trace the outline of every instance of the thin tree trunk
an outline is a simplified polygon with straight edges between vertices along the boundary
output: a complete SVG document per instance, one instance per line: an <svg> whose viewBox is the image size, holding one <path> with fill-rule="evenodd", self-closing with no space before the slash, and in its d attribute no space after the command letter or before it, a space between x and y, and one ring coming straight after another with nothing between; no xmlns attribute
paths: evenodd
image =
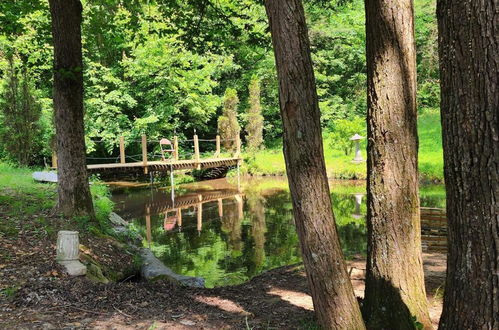
<svg viewBox="0 0 499 330"><path fill-rule="evenodd" d="M58 210L68 216L83 214L94 216L94 212L88 182L85 153L84 128L82 55L81 34L82 6L79 0L49 0L52 22L52 30L54 46L54 102L57 145L58 189Z"/></svg>
<svg viewBox="0 0 499 330"><path fill-rule="evenodd" d="M280 105L284 131L284 152L289 183L292 197L294 217L301 245L302 255L318 321L322 329L363 329L364 325L348 274L339 242L332 209L329 189L324 160L320 121L320 113L311 58L309 41L303 7L300 0L266 0L265 5L269 19L276 61L279 84Z"/></svg>
<svg viewBox="0 0 499 330"><path fill-rule="evenodd" d="M447 198L448 238L449 243L443 313L439 325L439 329L499 329L499 93L498 86L499 64L499 9L497 0L463 0L459 1L439 0L437 10L439 33L440 70L441 80L441 109L444 157L444 169Z"/></svg>
<svg viewBox="0 0 499 330"><path fill-rule="evenodd" d="M391 1L387 0L366 0L366 46L368 86L368 157L367 166L368 170L367 195L368 251L365 298L363 312L368 328L405 329L414 329L417 322L422 323L425 328L432 328L428 312L421 252L421 240L418 185L417 153L418 149L416 96L416 73L413 5L412 0Z"/></svg>

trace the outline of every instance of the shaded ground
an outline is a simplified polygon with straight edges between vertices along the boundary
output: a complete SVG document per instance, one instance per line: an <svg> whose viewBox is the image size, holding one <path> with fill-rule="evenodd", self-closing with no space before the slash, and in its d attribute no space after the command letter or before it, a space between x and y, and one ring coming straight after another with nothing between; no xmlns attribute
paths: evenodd
<svg viewBox="0 0 499 330"><path fill-rule="evenodd" d="M12 203L0 203L1 228L0 233L0 329L38 328L43 329L68 328L133 329L173 329L239 329L243 328L262 329L316 329L313 308L302 266L290 266L272 270L238 286L210 289L179 288L163 282L149 283L124 281L120 283L95 283L85 278L68 278L55 262L55 246L57 230L64 228L78 229L81 224L70 222L47 211L27 213L12 209ZM109 272L116 273L121 267L133 265L133 256L124 252L124 246L110 237L81 232L82 254L89 255ZM441 298L434 294L443 283L445 272L445 256L441 254L424 254L424 261L428 296L430 303L432 320L437 324L441 309ZM363 292L365 269L365 260L357 259L348 262L356 294L362 296Z"/></svg>

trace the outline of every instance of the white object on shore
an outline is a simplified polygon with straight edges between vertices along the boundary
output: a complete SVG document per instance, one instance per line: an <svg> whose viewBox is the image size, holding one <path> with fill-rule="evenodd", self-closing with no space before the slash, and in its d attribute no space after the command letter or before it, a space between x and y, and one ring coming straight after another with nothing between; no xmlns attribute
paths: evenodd
<svg viewBox="0 0 499 330"><path fill-rule="evenodd" d="M79 239L77 231L58 231L57 248L57 255L56 259L60 265L65 266L67 273L71 276L80 276L85 275L87 270L85 265L82 264L79 260Z"/></svg>
<svg viewBox="0 0 499 330"><path fill-rule="evenodd" d="M48 172L44 171L42 172L33 172L32 177L35 181L44 182L48 182L57 183L58 181L58 179L57 172Z"/></svg>

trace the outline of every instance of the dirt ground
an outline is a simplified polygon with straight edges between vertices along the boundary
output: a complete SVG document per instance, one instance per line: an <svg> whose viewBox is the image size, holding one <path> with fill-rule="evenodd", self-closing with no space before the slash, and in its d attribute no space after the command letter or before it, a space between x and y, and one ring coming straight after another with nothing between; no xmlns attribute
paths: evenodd
<svg viewBox="0 0 499 330"><path fill-rule="evenodd" d="M3 297L0 303L0 328L13 329L39 328L44 329L66 328L131 329L316 329L312 301L308 290L303 267L299 265L285 267L273 270L256 277L250 281L238 286L209 289L180 288L164 282L149 283L129 282L103 284L91 282L85 278L70 278L62 276L54 263L51 271L47 265L36 265L29 278L11 298ZM437 292L444 281L445 271L445 256L441 254L424 254L424 264L431 317L436 327L441 311L442 301ZM347 262L357 297L363 297L365 266L365 260L358 259Z"/></svg>

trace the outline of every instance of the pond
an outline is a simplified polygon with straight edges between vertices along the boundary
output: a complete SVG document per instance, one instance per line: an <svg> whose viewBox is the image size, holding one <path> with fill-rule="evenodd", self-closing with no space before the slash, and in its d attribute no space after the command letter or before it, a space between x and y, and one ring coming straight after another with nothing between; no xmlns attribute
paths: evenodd
<svg viewBox="0 0 499 330"><path fill-rule="evenodd" d="M169 187L128 188L113 187L113 198L119 215L132 222L132 226L144 237L144 246L149 247L155 255L174 271L183 275L203 277L207 287L231 285L242 283L267 270L301 261L298 239L293 221L291 200L287 180L283 178L232 178L212 180L183 185L176 188L173 195ZM340 238L346 259L356 255L365 255L367 242L365 220L366 209L365 198L365 181L332 181L331 186L333 206ZM445 194L443 185L421 186L421 207L445 207Z"/></svg>

